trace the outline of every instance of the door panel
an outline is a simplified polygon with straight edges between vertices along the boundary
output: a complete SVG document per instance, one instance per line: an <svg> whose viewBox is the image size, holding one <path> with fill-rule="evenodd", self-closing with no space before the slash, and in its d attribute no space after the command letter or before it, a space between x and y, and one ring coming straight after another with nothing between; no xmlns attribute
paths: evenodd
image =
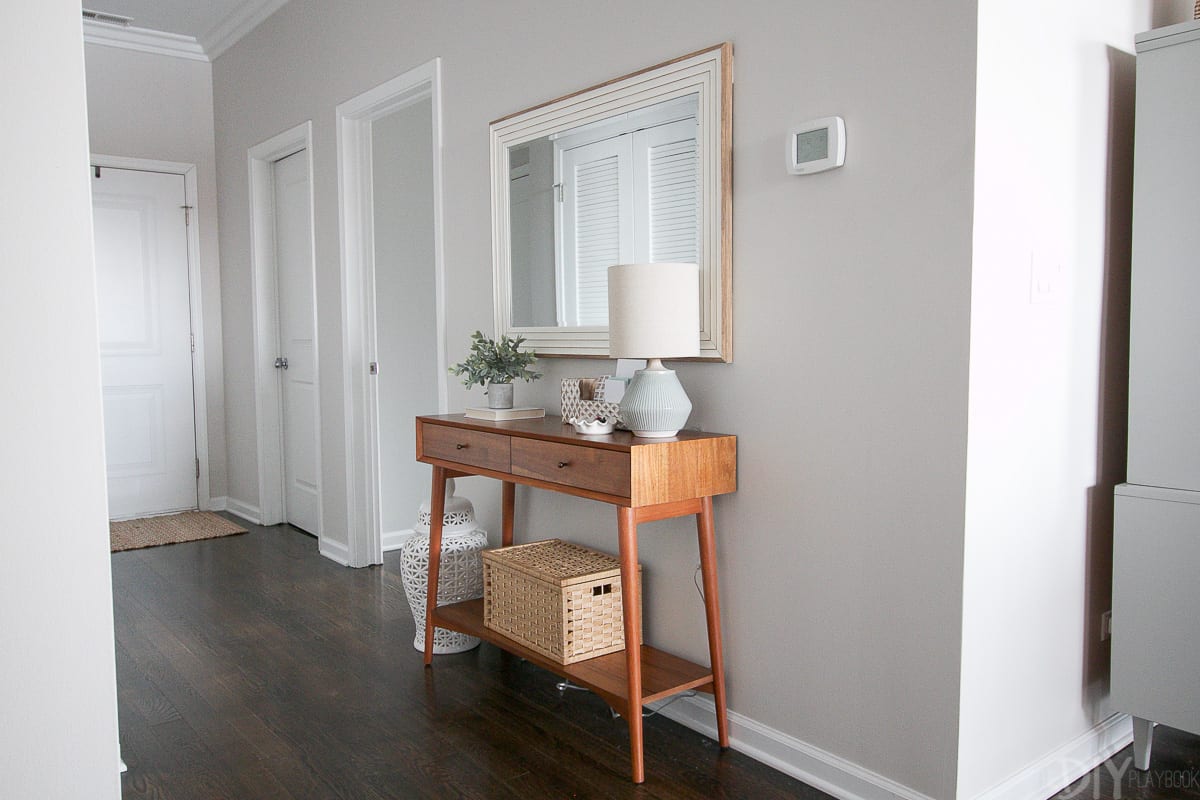
<svg viewBox="0 0 1200 800"><path fill-rule="evenodd" d="M190 307L186 237L184 180L181 175L103 168L99 178L92 177L98 307L110 517L118 519L197 508L195 427L193 397Z"/></svg>
<svg viewBox="0 0 1200 800"><path fill-rule="evenodd" d="M313 534L319 533L318 500L320 485L317 439L317 387L315 363L315 327L311 222L309 210L309 180L307 154L302 151L274 163L274 181L280 353L287 359L288 367L282 371L282 399L285 520L291 524Z"/></svg>

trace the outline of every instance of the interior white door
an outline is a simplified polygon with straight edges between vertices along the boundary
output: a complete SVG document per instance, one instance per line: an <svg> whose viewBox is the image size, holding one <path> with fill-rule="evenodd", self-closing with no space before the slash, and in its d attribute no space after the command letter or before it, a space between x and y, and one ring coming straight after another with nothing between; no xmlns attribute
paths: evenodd
<svg viewBox="0 0 1200 800"><path fill-rule="evenodd" d="M105 167L92 177L92 189L105 434L110 518L121 519L197 508L197 471L193 393L192 352L184 179L182 175Z"/></svg>
<svg viewBox="0 0 1200 800"><path fill-rule="evenodd" d="M312 243L308 162L305 152L301 151L274 163L275 233L281 382L284 501L285 521L313 535L319 534L319 492L320 480L318 459L317 386L315 363L315 327Z"/></svg>

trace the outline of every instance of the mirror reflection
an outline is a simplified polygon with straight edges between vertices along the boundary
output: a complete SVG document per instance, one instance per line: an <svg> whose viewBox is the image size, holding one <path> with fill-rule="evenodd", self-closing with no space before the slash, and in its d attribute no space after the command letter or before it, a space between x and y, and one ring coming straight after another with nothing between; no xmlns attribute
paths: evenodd
<svg viewBox="0 0 1200 800"><path fill-rule="evenodd" d="M618 263L679 262L702 263L701 172L698 145L699 93L678 97L510 146L507 151L512 324L519 327L602 327L607 325L607 268Z"/></svg>

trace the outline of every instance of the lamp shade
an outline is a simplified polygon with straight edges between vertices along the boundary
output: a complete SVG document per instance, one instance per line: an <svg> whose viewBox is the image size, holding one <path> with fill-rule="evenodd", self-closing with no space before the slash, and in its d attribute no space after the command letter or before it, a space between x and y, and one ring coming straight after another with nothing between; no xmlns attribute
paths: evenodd
<svg viewBox="0 0 1200 800"><path fill-rule="evenodd" d="M699 356L699 266L687 263L616 264L608 269L609 327L609 355L613 358L673 358Z"/></svg>

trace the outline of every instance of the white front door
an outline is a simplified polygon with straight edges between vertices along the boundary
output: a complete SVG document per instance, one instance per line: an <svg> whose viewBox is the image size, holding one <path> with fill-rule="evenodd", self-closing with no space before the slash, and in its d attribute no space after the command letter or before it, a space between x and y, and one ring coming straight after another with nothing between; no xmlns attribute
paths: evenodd
<svg viewBox="0 0 1200 800"><path fill-rule="evenodd" d="M319 534L319 483L317 411L317 388L315 364L315 327L312 246L307 153L301 151L274 163L274 197L282 415L282 436L285 521L313 535Z"/></svg>
<svg viewBox="0 0 1200 800"><path fill-rule="evenodd" d="M193 392L192 353L184 178L180 175L104 167L92 180L93 209L106 454L110 518L121 519L197 508L197 470Z"/></svg>

